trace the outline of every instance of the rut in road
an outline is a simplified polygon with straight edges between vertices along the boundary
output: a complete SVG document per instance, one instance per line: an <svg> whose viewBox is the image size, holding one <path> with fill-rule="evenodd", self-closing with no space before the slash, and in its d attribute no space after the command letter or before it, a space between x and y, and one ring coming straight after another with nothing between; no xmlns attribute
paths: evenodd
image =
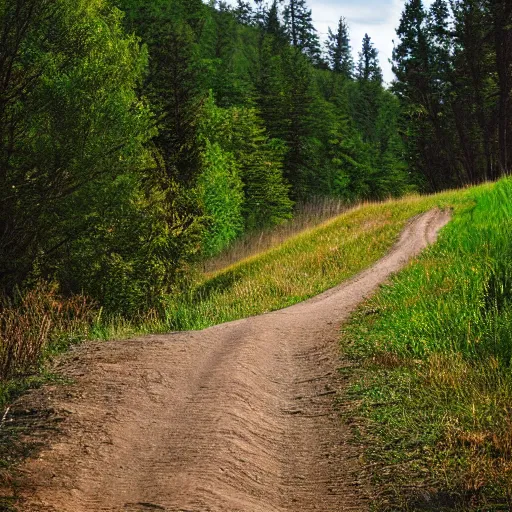
<svg viewBox="0 0 512 512"><path fill-rule="evenodd" d="M343 389L337 343L339 326L356 306L382 282L434 239L440 227L447 223L450 214L435 209L411 221L391 252L374 266L340 286L310 300L279 311L194 332L177 333L119 342L85 344L62 359L64 373L76 379L73 385L46 389L52 407L66 417L61 432L39 456L24 465L21 485L24 511L90 512L101 511L139 512L153 510L192 512L207 511L245 512L358 511L367 509L358 477L360 451L348 442L349 434L339 420L332 396Z"/></svg>

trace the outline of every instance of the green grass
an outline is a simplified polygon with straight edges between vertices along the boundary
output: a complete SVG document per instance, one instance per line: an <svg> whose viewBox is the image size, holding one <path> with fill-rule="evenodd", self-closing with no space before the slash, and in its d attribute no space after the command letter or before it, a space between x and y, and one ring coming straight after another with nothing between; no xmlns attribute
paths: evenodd
<svg viewBox="0 0 512 512"><path fill-rule="evenodd" d="M368 445L367 456L378 492L375 508L381 510L511 510L512 503L512 180L503 180L495 186L475 188L469 192L473 205L457 209L453 220L443 231L438 243L398 275L373 298L363 305L343 333L342 345L347 353L361 363L361 375L352 390L354 402L361 404L351 412L364 417L359 426L359 441Z"/></svg>
<svg viewBox="0 0 512 512"><path fill-rule="evenodd" d="M166 323L170 330L197 329L278 309L297 303L336 285L374 263L388 251L409 219L414 216L436 206L461 208L468 200L466 191L459 191L430 196L415 196L379 204L362 205L316 228L307 231L290 239L278 247L251 258L246 259L224 270L202 278L177 298L170 301Z"/></svg>

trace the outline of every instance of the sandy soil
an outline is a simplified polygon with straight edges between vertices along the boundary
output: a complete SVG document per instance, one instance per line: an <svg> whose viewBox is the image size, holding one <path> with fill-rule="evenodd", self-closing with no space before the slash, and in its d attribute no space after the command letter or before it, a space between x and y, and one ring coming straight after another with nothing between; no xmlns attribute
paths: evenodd
<svg viewBox="0 0 512 512"><path fill-rule="evenodd" d="M436 237L438 229L448 221L449 214L434 210L411 221L392 251L370 269L338 287L308 301L283 310L194 332L176 333L118 342L85 344L62 358L58 369L74 381L71 385L50 386L38 391L61 421L59 433L51 436L45 449L22 465L19 486L23 511L91 512L102 511L144 512L148 511L187 512L213 511L240 512L360 511L368 508L360 479L360 450L349 443L348 427L340 422L335 399L345 386L337 346L338 329L354 308L383 282Z"/></svg>

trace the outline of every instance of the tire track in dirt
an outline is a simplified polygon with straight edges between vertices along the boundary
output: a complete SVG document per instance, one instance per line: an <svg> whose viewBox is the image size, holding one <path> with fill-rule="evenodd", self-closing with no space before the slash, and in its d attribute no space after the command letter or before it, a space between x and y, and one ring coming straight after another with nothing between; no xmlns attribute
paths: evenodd
<svg viewBox="0 0 512 512"><path fill-rule="evenodd" d="M90 512L102 511L239 512L361 511L367 509L358 475L360 450L348 443L349 429L341 423L332 398L344 388L337 345L339 327L359 303L428 244L434 241L439 228L448 222L449 214L435 209L411 221L390 253L369 269L349 281L310 300L279 311L194 332L176 333L118 342L85 344L63 358L59 370L76 381L73 385L48 387L39 392L64 419L60 433L37 457L23 464L20 485L23 511Z"/></svg>

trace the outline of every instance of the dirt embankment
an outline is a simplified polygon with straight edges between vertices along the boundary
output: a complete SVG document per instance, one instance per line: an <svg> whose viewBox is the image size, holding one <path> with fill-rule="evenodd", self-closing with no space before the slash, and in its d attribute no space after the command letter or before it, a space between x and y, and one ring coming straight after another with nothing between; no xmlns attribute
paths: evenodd
<svg viewBox="0 0 512 512"><path fill-rule="evenodd" d="M448 221L449 214L433 210L411 221L392 251L371 268L342 285L308 301L280 311L210 328L199 332L187 332L108 343L88 343L63 358L59 368L74 381L74 385L50 387L39 391L62 418L61 431L37 457L24 463L20 485L23 511L91 512L102 511L144 512L156 510L190 512L210 511L241 512L359 511L367 509L358 475L360 452L348 443L348 428L340 423L333 398L344 389L344 381L337 368L341 365L337 351L337 335L340 325L355 307L393 272L435 239L438 229Z"/></svg>

